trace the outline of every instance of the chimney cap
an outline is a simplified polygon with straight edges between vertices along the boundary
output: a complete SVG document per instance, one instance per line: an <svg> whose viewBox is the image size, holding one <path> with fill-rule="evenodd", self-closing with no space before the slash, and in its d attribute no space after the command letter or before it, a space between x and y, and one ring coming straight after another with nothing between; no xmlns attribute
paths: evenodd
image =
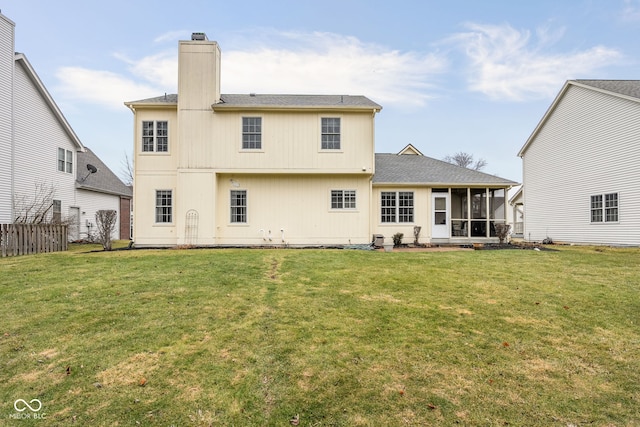
<svg viewBox="0 0 640 427"><path fill-rule="evenodd" d="M208 39L205 33L203 32L194 32L193 34L192 32L191 40L194 41L208 41Z"/></svg>

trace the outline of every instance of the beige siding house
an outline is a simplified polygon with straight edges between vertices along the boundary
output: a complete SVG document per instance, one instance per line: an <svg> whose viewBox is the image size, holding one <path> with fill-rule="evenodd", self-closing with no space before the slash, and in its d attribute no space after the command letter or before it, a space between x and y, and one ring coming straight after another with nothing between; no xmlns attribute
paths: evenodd
<svg viewBox="0 0 640 427"><path fill-rule="evenodd" d="M524 206L524 238L539 242L547 238L557 242L627 245L640 245L640 123L640 81L598 80L573 80L566 83L519 153L523 163L523 190L521 195Z"/></svg>
<svg viewBox="0 0 640 427"><path fill-rule="evenodd" d="M294 246L358 245L371 243L374 235L381 233L388 238L393 234L406 231L406 241L413 241L414 226L422 227L421 243L460 241L474 238L495 239L490 230L494 220L503 221L504 214L484 218L483 236L461 231L452 238L450 199L460 204L454 216L459 226L465 221L472 228L472 204L467 202L481 197L484 208L478 208L477 216L488 214L500 197L489 191L489 187L503 190L516 183L429 159L410 146L400 154L375 155L375 117L382 107L364 96L332 95L302 95L220 94L221 53L218 44L195 32L191 41L179 41L178 94L124 103L133 111L135 135L134 241L137 247L190 245L205 246L250 246L271 245ZM445 176L441 179L409 174L400 183L382 170L417 159L423 162L408 167L436 167ZM445 231L434 234L431 225L433 191L442 194L456 194L447 199ZM387 161L387 155L397 158L395 163ZM466 194L457 196L461 186Z"/></svg>

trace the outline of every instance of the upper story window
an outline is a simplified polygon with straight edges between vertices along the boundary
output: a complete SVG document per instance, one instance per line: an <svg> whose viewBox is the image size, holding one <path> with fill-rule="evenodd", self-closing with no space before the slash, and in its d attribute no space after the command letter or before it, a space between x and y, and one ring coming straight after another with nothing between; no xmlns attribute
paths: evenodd
<svg viewBox="0 0 640 427"><path fill-rule="evenodd" d="M381 192L381 223L410 223L414 221L414 192Z"/></svg>
<svg viewBox="0 0 640 427"><path fill-rule="evenodd" d="M262 141L261 137L262 131L262 117L242 117L242 149L251 150L258 150L262 149Z"/></svg>
<svg viewBox="0 0 640 427"><path fill-rule="evenodd" d="M321 118L321 148L324 150L341 150L341 118Z"/></svg>
<svg viewBox="0 0 640 427"><path fill-rule="evenodd" d="M356 209L356 190L331 190L331 209Z"/></svg>
<svg viewBox="0 0 640 427"><path fill-rule="evenodd" d="M156 198L155 221L157 223L172 223L172 190L156 190Z"/></svg>
<svg viewBox="0 0 640 427"><path fill-rule="evenodd" d="M142 121L142 152L168 152L168 121Z"/></svg>
<svg viewBox="0 0 640 427"><path fill-rule="evenodd" d="M609 193L607 194L591 195L591 223L612 222L618 222L618 193Z"/></svg>
<svg viewBox="0 0 640 427"><path fill-rule="evenodd" d="M69 150L66 150L62 148L58 148L57 170L61 172L73 173L73 152Z"/></svg>

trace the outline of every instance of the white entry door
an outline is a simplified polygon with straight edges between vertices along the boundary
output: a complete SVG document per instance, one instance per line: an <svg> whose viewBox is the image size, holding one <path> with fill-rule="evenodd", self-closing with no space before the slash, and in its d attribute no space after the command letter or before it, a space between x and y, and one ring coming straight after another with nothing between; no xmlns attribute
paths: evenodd
<svg viewBox="0 0 640 427"><path fill-rule="evenodd" d="M432 193L432 208L433 206L432 216L433 220L432 225L432 238L450 238L449 211L449 193Z"/></svg>

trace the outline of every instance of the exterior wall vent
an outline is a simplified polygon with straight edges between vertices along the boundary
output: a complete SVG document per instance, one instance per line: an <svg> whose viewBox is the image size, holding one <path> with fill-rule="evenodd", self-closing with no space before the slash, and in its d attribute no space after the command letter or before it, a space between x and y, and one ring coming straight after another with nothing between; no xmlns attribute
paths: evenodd
<svg viewBox="0 0 640 427"><path fill-rule="evenodd" d="M201 32L194 32L193 34L192 32L191 40L194 41L208 41L208 39L205 33Z"/></svg>

